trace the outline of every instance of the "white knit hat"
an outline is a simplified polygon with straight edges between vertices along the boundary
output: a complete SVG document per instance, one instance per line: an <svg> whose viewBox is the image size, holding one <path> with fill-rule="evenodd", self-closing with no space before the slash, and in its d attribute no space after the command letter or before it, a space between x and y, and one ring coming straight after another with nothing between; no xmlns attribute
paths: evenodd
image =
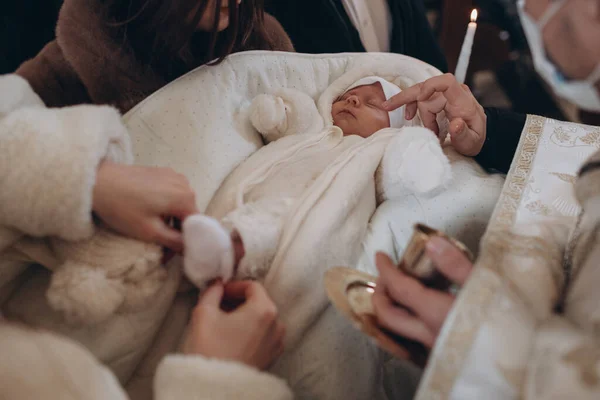
<svg viewBox="0 0 600 400"><path fill-rule="evenodd" d="M355 88L362 86L371 85L375 83L380 83L383 89L387 101L388 100L401 92L401 89L394 84L382 78L375 76L369 76L359 80L346 89L346 92ZM400 128L407 125L407 120L406 122L404 113L405 107L402 107L389 113L390 125L391 128Z"/></svg>

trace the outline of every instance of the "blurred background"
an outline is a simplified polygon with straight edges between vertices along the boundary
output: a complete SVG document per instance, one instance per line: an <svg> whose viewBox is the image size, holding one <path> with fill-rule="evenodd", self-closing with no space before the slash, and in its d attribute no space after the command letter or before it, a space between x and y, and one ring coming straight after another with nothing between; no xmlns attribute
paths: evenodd
<svg viewBox="0 0 600 400"><path fill-rule="evenodd" d="M423 0L428 11L428 17L449 63L450 71L454 70L463 41L471 10L476 7L479 11L478 27L467 82L483 105L511 109L518 112L542 115L558 119L600 125L600 116L582 112L572 105L556 98L534 71L526 40L519 21L515 0ZM47 43L53 39L56 21L62 0L21 0L3 3L0 24L0 74L12 72L24 61L32 57Z"/></svg>
<svg viewBox="0 0 600 400"><path fill-rule="evenodd" d="M582 112L570 103L557 99L534 70L526 39L520 23L516 4L518 0L424 0L430 22L448 61L450 70L454 71L472 9L476 7L479 11L478 25L467 82L482 105L511 109L523 113L536 114L558 119L598 125L600 121L599 115Z"/></svg>

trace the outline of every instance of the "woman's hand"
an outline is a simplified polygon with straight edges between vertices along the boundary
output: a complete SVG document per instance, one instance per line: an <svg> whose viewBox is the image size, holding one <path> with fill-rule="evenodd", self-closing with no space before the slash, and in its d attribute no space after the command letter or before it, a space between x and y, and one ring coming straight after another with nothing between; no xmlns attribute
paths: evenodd
<svg viewBox="0 0 600 400"><path fill-rule="evenodd" d="M107 225L124 235L145 241L160 244L180 253L183 248L182 233L171 227L168 222L171 217L181 220L192 214L197 213L194 193L185 177L168 168L133 166L104 162L99 167L93 193L93 210Z"/></svg>
<svg viewBox="0 0 600 400"><path fill-rule="evenodd" d="M183 346L183 353L188 354L197 354L212 358L236 361L263 370L267 369L282 353L284 348L283 341L285 334L285 330L282 324L278 321L277 308L267 294L265 290L260 284L250 281L228 283L225 287L220 283L216 283L205 292L194 310L190 323L190 330ZM220 307L224 300L244 301L242 305L230 312L225 311Z"/></svg>
<svg viewBox="0 0 600 400"><path fill-rule="evenodd" d="M468 156L476 156L481 150L485 142L487 117L482 106L477 101L467 86L459 84L453 74L446 74L441 76L436 76L403 91L383 104L384 109L391 111L406 105L405 115L407 120L411 120L416 116L418 111L424 126L434 132L439 136L440 130L436 120L437 115L444 110L450 123L449 130L453 147L462 154Z"/></svg>
<svg viewBox="0 0 600 400"><path fill-rule="evenodd" d="M378 322L383 327L405 338L420 342L428 348L432 348L448 314L453 305L454 298L451 294L428 288L423 285L417 280L401 272L386 255L379 253L376 262L380 274L373 299L373 305ZM464 254L446 240L439 238L432 238L427 244L427 254L433 261L440 272L453 282L462 285L469 278L473 265Z"/></svg>

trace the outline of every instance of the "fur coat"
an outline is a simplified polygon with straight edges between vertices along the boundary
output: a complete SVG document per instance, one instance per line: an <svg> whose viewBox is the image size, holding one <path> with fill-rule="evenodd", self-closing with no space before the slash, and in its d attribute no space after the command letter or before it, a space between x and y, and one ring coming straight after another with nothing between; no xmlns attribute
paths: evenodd
<svg viewBox="0 0 600 400"><path fill-rule="evenodd" d="M53 399L126 399L117 379L125 388L130 399L150 399L154 380L156 399L231 399L240 398L240 390L256 393L259 399L288 399L291 395L284 381L236 363L208 360L202 357L170 356L163 360L165 354L176 349L186 324L194 298L190 293L177 293L181 275L176 263L163 267L158 289L144 301L144 309L128 309L93 324L67 325L63 313L57 311L49 290L65 266L61 249L74 248L96 236L99 231L92 218L92 192L98 166L102 160L125 163L132 160L130 140L119 113L113 107L86 105L48 109L22 78L10 75L0 77L0 201L0 316L0 353L4 362L0 366L0 397L10 399L36 399L41 397ZM96 270L78 270L85 273L70 276L88 283L80 287L92 304L105 304L110 290L93 291L93 286L103 280ZM126 291L138 295L147 290L138 286ZM106 247L102 247L100 260L106 261ZM111 270L116 264L112 259L105 264ZM28 326L36 331L22 329L18 324ZM62 287L61 294L74 293ZM159 363L161 372L154 378ZM85 254L78 249L77 258ZM233 381L245 384L230 385Z"/></svg>
<svg viewBox="0 0 600 400"><path fill-rule="evenodd" d="M115 105L121 112L126 112L146 97L169 82L154 72L147 66L142 64L116 40L111 35L106 23L100 18L102 1L96 0L85 1L77 0L65 0L58 19L56 34L56 39L50 43L34 58L22 64L16 72L27 80L48 107L59 107L86 103ZM279 23L271 15L265 15L265 27L275 50L293 51L293 47L289 38Z"/></svg>

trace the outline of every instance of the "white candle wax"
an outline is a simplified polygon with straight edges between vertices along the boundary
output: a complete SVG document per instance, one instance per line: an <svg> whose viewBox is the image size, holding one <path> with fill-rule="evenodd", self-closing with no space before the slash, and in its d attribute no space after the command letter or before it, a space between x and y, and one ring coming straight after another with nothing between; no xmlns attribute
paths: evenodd
<svg viewBox="0 0 600 400"><path fill-rule="evenodd" d="M477 23L473 21L474 22L469 23L467 31L462 47L458 61L455 73L456 78L459 83L464 83L465 81L468 68L473 45L475 35L477 28Z"/></svg>

